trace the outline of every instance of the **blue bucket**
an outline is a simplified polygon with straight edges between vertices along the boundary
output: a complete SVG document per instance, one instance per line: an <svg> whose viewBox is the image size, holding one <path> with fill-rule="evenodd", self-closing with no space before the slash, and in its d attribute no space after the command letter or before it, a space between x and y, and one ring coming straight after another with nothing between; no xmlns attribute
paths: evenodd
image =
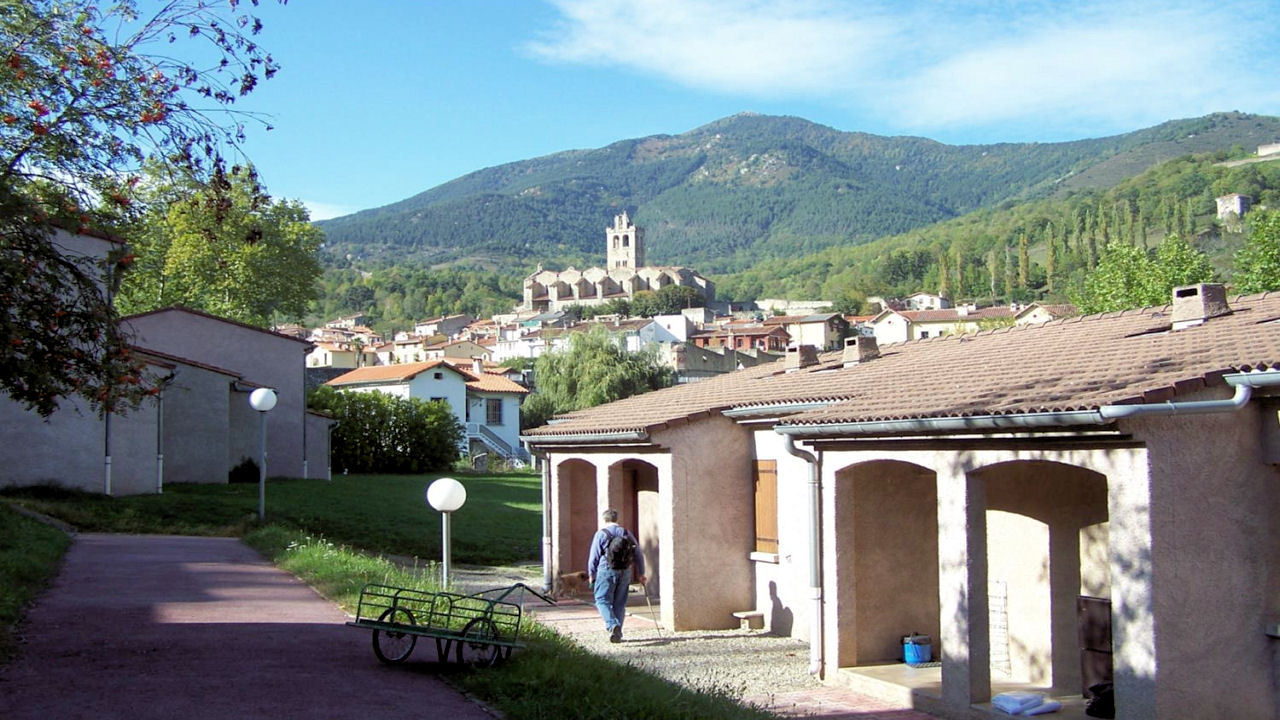
<svg viewBox="0 0 1280 720"><path fill-rule="evenodd" d="M931 638L927 635L913 634L902 637L904 662L908 664L918 664L931 662L932 658Z"/></svg>

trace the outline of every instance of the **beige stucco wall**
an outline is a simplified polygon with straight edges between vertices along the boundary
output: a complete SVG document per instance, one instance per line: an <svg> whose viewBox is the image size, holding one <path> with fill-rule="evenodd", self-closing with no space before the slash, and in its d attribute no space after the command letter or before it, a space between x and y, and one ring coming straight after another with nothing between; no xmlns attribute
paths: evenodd
<svg viewBox="0 0 1280 720"><path fill-rule="evenodd" d="M755 596L750 555L754 545L754 506L749 432L729 419L716 416L654 434L654 441L670 448L671 482L660 487L668 498L670 539L662 549L662 589L664 620L670 608L670 626L675 630L702 628L732 628L738 623L731 613L755 608Z"/></svg>
<svg viewBox="0 0 1280 720"><path fill-rule="evenodd" d="M1275 591L1276 561L1280 556L1280 530L1277 526L1280 475L1274 466L1265 464L1259 450L1262 433L1275 431L1275 414L1254 403L1241 412L1150 419L1133 424L1135 433L1148 441L1152 480L1152 530L1156 537L1149 562L1154 576L1152 605L1156 618L1156 715L1162 717L1213 717L1230 707L1236 717L1276 717L1280 710L1276 679L1280 641L1265 635L1265 626L1280 619L1280 596Z"/></svg>

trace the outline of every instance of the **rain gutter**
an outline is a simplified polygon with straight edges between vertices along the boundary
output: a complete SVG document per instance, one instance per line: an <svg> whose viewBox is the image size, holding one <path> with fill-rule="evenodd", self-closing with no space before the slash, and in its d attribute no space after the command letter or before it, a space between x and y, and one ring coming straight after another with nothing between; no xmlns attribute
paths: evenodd
<svg viewBox="0 0 1280 720"><path fill-rule="evenodd" d="M1236 390L1230 399L1119 405L1107 405L1091 410L933 418L918 418L882 421L838 423L823 425L792 425L775 427L775 431L786 436L811 437L884 434L910 432L918 433L1075 426L1080 425L1106 425L1118 419L1147 415L1191 414L1235 411L1244 407L1252 397L1252 389L1280 386L1280 370L1225 374L1222 378Z"/></svg>
<svg viewBox="0 0 1280 720"><path fill-rule="evenodd" d="M614 443L627 442L641 442L650 439L646 430L634 430L606 433L582 433L555 435L527 435L521 436L520 440L531 446Z"/></svg>

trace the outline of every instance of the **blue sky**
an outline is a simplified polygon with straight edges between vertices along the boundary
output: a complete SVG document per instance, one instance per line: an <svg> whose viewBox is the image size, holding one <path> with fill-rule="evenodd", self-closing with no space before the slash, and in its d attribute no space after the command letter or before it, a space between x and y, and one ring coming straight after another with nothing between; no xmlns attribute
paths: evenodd
<svg viewBox="0 0 1280 720"><path fill-rule="evenodd" d="M1024 141L1048 142L1124 133L1168 120L1230 110L1280 116L1280 4L1273 0L1095 0L1042 2L1035 0L482 0L294 0L282 8L264 0L262 43L283 66L277 77L262 84L242 106L271 115L272 132L251 128L246 150L273 196L303 201L316 220L392 203L478 169L564 150L599 147L625 138L679 133L741 111L798 116L845 131L924 136L955 144Z"/></svg>

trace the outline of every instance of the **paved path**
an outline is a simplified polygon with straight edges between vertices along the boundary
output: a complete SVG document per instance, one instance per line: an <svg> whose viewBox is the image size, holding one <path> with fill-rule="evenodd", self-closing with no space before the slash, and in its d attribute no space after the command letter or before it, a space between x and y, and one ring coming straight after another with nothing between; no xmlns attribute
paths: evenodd
<svg viewBox="0 0 1280 720"><path fill-rule="evenodd" d="M492 719L492 715L436 677L448 669L429 661L434 645L420 642L410 663L396 668L381 666L371 651L368 633L344 626L347 616L290 574L277 570L236 539L80 534L69 551L61 573L28 614L22 632L26 639L18 659L0 672L0 718L7 720L154 719L447 717L451 720Z"/></svg>

